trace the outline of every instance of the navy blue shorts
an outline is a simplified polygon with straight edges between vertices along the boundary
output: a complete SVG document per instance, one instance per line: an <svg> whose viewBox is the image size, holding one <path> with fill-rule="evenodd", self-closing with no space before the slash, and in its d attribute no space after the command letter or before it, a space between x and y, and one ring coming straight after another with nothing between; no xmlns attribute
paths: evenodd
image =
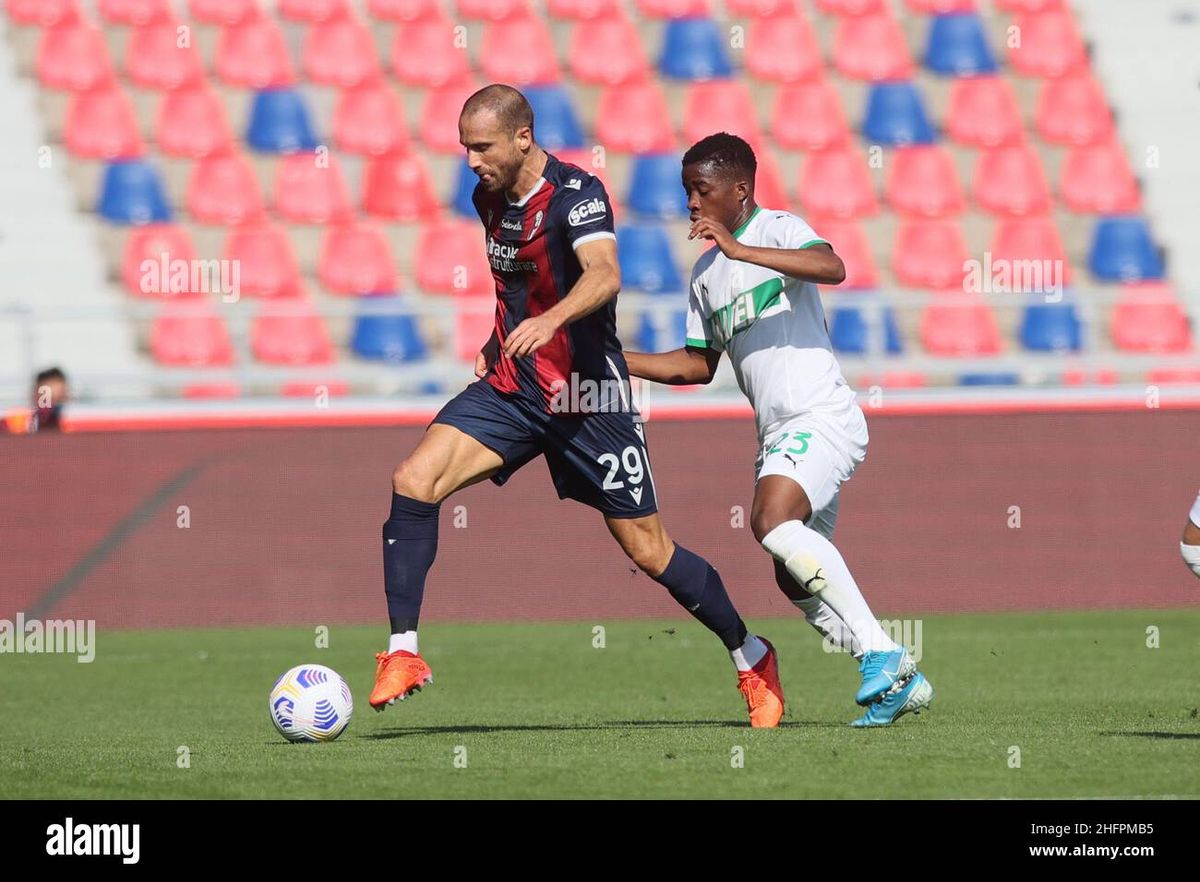
<svg viewBox="0 0 1200 882"><path fill-rule="evenodd" d="M548 413L523 396L501 393L485 380L475 381L442 408L433 421L457 428L499 454L505 462L501 470L490 479L502 486L512 474L539 455L544 455L559 499L572 498L598 510L609 517L630 518L649 516L658 510L643 428L630 411L616 411L564 416Z"/></svg>

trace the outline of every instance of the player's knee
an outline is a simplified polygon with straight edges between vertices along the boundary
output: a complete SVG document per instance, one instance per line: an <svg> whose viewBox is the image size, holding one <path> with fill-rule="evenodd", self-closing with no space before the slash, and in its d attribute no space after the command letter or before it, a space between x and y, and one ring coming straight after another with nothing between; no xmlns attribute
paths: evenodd
<svg viewBox="0 0 1200 882"><path fill-rule="evenodd" d="M771 505L756 506L751 515L751 528L756 540L761 544L767 535L780 525L790 520L798 520L802 523L806 522L811 514L811 508L807 504L794 508L789 508Z"/></svg>
<svg viewBox="0 0 1200 882"><path fill-rule="evenodd" d="M640 535L635 538L624 542L623 549L632 562L643 572L652 577L657 577L665 570L669 562L672 548L669 540L663 541L658 537L651 535Z"/></svg>
<svg viewBox="0 0 1200 882"><path fill-rule="evenodd" d="M412 464L412 460L405 460L394 469L392 480L393 491L397 494L424 502L433 503L437 501L433 480Z"/></svg>

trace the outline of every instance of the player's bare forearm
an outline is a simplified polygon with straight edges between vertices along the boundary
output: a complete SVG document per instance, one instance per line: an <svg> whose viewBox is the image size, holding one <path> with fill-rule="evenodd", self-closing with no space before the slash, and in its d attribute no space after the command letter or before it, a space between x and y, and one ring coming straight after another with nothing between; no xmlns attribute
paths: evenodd
<svg viewBox="0 0 1200 882"><path fill-rule="evenodd" d="M683 385L706 384L712 381L720 356L720 351L693 347L686 347L663 353L624 352L629 373L633 376L654 382L672 385Z"/></svg>
<svg viewBox="0 0 1200 882"><path fill-rule="evenodd" d="M843 262L829 245L823 243L800 249L762 247L743 245L738 248L734 259L759 265L782 273L790 277L819 284L832 285L840 284L845 278L845 268Z"/></svg>
<svg viewBox="0 0 1200 882"><path fill-rule="evenodd" d="M559 327L568 325L604 306L616 296L620 288L620 273L608 264L599 262L592 264L586 268L565 298L543 314L555 321Z"/></svg>

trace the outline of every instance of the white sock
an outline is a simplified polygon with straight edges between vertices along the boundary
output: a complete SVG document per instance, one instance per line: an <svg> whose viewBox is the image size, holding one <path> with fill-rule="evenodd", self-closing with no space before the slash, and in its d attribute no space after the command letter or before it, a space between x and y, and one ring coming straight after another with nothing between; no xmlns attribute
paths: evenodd
<svg viewBox="0 0 1200 882"><path fill-rule="evenodd" d="M849 651L855 660L860 660L863 654L862 648L853 633L833 610L816 595L805 599L793 599L792 603L804 613L807 622L835 646Z"/></svg>
<svg viewBox="0 0 1200 882"><path fill-rule="evenodd" d="M1200 578L1200 546L1190 545L1180 543L1181 554L1184 560L1196 575Z"/></svg>
<svg viewBox="0 0 1200 882"><path fill-rule="evenodd" d="M389 654L401 650L409 652L415 655L418 654L418 646L417 631L412 630L399 633L392 634L390 638L388 650Z"/></svg>
<svg viewBox="0 0 1200 882"><path fill-rule="evenodd" d="M731 657L738 671L749 671L763 659L768 651L766 645L755 635L748 633L741 647L730 652Z"/></svg>
<svg viewBox="0 0 1200 882"><path fill-rule="evenodd" d="M852 634L863 651L892 651L898 648L882 629L867 604L836 547L825 538L798 520L791 520L779 525L762 540L763 547L785 566L788 571L805 590L817 596L835 612Z"/></svg>

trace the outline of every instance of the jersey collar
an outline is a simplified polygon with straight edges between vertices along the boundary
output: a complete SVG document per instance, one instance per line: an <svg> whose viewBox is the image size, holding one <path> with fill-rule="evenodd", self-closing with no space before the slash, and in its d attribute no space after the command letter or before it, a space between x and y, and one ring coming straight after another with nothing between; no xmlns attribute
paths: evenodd
<svg viewBox="0 0 1200 882"><path fill-rule="evenodd" d="M752 213L737 229L733 231L733 237L738 240L762 210L762 207L757 205Z"/></svg>

